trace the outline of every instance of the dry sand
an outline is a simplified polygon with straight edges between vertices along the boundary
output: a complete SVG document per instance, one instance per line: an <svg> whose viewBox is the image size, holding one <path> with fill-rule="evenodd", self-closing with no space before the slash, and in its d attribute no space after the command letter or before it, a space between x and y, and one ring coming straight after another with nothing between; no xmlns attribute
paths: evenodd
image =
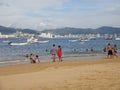
<svg viewBox="0 0 120 90"><path fill-rule="evenodd" d="M54 62L56 63L50 62L46 63L32 64L18 65L10 66L0 67L0 90L120 90L120 58L117 58L113 59L103 59L85 60L77 60L58 62Z"/></svg>

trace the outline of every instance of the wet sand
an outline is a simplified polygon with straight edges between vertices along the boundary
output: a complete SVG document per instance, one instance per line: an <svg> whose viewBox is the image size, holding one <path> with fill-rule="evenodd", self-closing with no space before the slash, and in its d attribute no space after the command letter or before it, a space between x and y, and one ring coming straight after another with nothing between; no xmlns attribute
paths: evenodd
<svg viewBox="0 0 120 90"><path fill-rule="evenodd" d="M99 59L97 59L93 58L95 59L83 60L72 60L60 62L54 62L56 63L50 62L45 62L34 64L25 64L9 66L0 67L0 90L120 90L120 58L108 59L103 58Z"/></svg>

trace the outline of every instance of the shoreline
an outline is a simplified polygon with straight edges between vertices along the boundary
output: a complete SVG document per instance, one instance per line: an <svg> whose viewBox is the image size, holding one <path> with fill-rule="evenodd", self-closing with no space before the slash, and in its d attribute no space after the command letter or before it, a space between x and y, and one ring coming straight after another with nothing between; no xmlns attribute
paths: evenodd
<svg viewBox="0 0 120 90"><path fill-rule="evenodd" d="M64 54L62 58L63 58L63 61L76 60L90 59L101 58L105 58L106 56L106 54L104 53L94 53L80 54L77 53L73 54ZM0 63L0 67L4 66L8 66L20 64L29 64L30 62L30 60L24 56L25 57L22 57L18 59L11 59L11 58L7 60L1 60ZM40 61L43 62L52 62L51 55L48 55L44 56L40 56ZM56 57L56 61L58 61L58 57Z"/></svg>
<svg viewBox="0 0 120 90"><path fill-rule="evenodd" d="M0 67L0 76L3 75L7 75L11 74L9 75L16 74L20 74L24 73L37 72L37 71L51 67L55 68L58 67L56 68L63 66L61 67L67 66L68 66L68 67L72 65L72 66L85 65L99 64L116 62L120 62L120 57L116 58L111 58L113 59L105 58L97 58L87 59L83 60L85 59L77 60L79 59L73 60L68 60L60 62L58 61L54 62L50 61L52 62L46 62L34 63L36 64L33 63L19 64L4 66ZM29 68L27 67L31 67L36 70L32 71L34 70L27 70L29 71L25 70ZM8 72L6 72L9 68L11 70ZM16 73L14 72L12 71L16 71ZM19 69L23 68L22 70ZM2 72L3 71L5 70L5 72ZM18 68L18 71L15 70L17 70Z"/></svg>

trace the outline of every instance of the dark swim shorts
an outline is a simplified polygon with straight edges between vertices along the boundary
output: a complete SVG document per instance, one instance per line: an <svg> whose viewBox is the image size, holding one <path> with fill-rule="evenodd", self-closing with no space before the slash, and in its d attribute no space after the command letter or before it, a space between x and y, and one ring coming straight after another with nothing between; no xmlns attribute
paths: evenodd
<svg viewBox="0 0 120 90"><path fill-rule="evenodd" d="M113 55L113 54L112 50L109 50L108 53L108 55Z"/></svg>

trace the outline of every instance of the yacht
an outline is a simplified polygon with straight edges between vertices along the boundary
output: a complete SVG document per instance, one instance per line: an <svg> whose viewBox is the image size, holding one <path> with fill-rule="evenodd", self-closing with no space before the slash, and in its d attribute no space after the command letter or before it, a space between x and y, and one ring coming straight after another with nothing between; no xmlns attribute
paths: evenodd
<svg viewBox="0 0 120 90"><path fill-rule="evenodd" d="M37 39L33 37L29 38L28 38L26 42L20 43L15 43L11 41L8 42L8 45L21 45L19 46L24 45L25 45L33 43L39 43L38 39Z"/></svg>
<svg viewBox="0 0 120 90"><path fill-rule="evenodd" d="M27 43L38 43L39 42L37 38L32 37L27 39Z"/></svg>

